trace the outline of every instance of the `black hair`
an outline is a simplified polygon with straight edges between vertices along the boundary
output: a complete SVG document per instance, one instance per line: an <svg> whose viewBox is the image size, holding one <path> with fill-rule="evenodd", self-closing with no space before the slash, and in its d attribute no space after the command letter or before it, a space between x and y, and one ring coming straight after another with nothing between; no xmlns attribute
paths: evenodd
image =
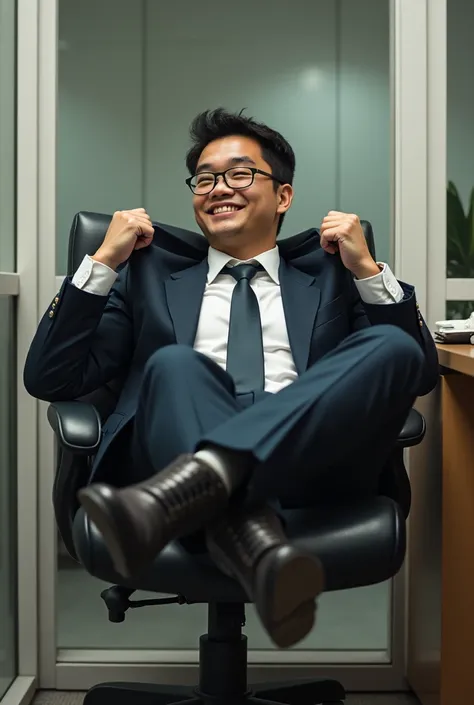
<svg viewBox="0 0 474 705"><path fill-rule="evenodd" d="M295 170L295 157L293 149L282 135L268 126L240 113L232 113L223 108L218 108L213 110L207 110L197 115L191 123L190 130L192 145L186 156L186 165L190 174L194 176L201 153L208 144L218 139L235 135L247 136L260 144L263 159L270 165L273 176L280 181L284 183L292 184ZM285 213L280 218L277 233L280 232ZM274 181L274 189L277 190L279 183Z"/></svg>

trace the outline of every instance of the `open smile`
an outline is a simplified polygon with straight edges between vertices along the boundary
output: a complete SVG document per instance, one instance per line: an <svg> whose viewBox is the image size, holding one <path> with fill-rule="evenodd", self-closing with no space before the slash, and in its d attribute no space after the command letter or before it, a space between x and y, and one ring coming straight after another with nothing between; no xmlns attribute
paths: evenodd
<svg viewBox="0 0 474 705"><path fill-rule="evenodd" d="M231 205L216 205L210 208L207 213L213 217L221 218L230 217L235 213L243 209L245 206Z"/></svg>

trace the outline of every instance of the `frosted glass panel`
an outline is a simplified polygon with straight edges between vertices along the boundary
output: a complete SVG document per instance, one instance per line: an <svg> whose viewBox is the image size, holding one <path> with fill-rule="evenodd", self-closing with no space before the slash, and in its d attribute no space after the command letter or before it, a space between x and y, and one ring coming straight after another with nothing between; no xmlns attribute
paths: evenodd
<svg viewBox="0 0 474 705"><path fill-rule="evenodd" d="M99 594L106 585L62 559L58 579L58 647L63 648L170 649L197 649L199 636L207 631L207 606L203 604L151 607L129 610L124 623L116 624L107 621L107 613ZM319 600L317 625L310 635L298 645L297 650L385 651L389 642L390 627L389 623L390 583L383 584L352 590L324 594ZM251 604L247 608L247 622L244 630L249 640L249 650L273 649L272 644L260 625ZM136 592L131 599L155 599L157 594Z"/></svg>
<svg viewBox="0 0 474 705"><path fill-rule="evenodd" d="M251 0L240 0L234 11L226 9L225 32L222 32L222 3L218 0L208 0L204 14L201 5L190 0L178 0L172 3L148 3L147 110L146 116L148 157L146 163L146 203L156 218L195 229L189 196L182 184L187 175L183 160L190 120L200 111L221 105L232 110L247 108L246 112L280 131L294 147L297 162L294 205L284 221L282 237L321 223L326 211L337 204L337 165L335 160L337 135L336 26L335 4L331 3L309 3L305 0L266 0L256 3ZM203 51L209 58L209 70L201 70Z"/></svg>
<svg viewBox="0 0 474 705"><path fill-rule="evenodd" d="M200 4L187 0L136 3L131 0L60 1L57 273L65 274L68 232L74 213L82 209L111 213L117 209L145 206L154 219L195 229L189 191L184 185L189 123L198 111L223 105L230 109L241 109L281 131L294 147L297 160L294 204L283 225L282 237L312 226L318 227L327 210L336 209L357 213L374 224L378 259L391 262L389 27L388 1L371 0L314 2L277 0L244 0L226 10L225 33L222 32L222 4L216 0L207 0L205 14ZM203 51L212 52L212 65L205 71L195 68Z"/></svg>
<svg viewBox="0 0 474 705"><path fill-rule="evenodd" d="M111 213L117 209L145 206L153 218L195 230L190 193L184 183L189 124L198 111L222 106L235 110L247 108L247 113L281 131L294 147L297 162L294 205L284 222L282 237L318 224L330 208L357 213L374 224L378 258L390 262L391 243L390 198L390 153L389 3L382 0L346 0L315 2L304 0L244 0L224 6L219 0L206 0L205 5L188 0L170 2L122 0L60 0L58 180L58 273L65 273L68 231L75 212L86 209ZM99 593L105 586L82 571L60 551L58 589L58 647L196 649L198 636L206 630L206 605L148 608L130 612L124 624L109 624ZM367 651L384 651L390 643L391 584L322 596L316 630L297 648L317 650ZM270 644L249 606L247 628L251 649L270 649ZM209 57L203 69L203 55Z"/></svg>
<svg viewBox="0 0 474 705"><path fill-rule="evenodd" d="M143 102L143 51L142 4L131 0L80 0L60 0L59 5L59 35L58 160L57 197L58 207L57 274L66 274L68 235L73 216L79 209L110 213L120 209L139 207L143 205L142 169L145 150L142 140Z"/></svg>

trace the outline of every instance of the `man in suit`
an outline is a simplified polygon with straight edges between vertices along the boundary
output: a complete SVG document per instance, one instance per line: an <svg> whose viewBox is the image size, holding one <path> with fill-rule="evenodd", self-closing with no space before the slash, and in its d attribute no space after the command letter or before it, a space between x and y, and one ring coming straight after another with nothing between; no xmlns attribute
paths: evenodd
<svg viewBox="0 0 474 705"><path fill-rule="evenodd" d="M289 646L304 637L314 624L315 599L325 586L320 561L289 544L277 509L279 505L311 505L341 494L357 497L377 493L378 479L415 397L431 390L438 379L435 346L418 310L413 287L397 281L386 264L376 263L370 254L359 219L354 215L330 210L321 225L320 242L308 252L303 249L299 269L281 258L276 239L283 219L292 202L295 159L292 148L279 133L247 117L220 109L199 114L191 126L192 147L186 156L195 217L210 246L201 263L173 272L145 209L115 212L102 245L63 285L50 312L44 316L32 344L25 368L25 385L32 395L51 401L81 397L120 375L126 379L116 409L106 423L90 486L80 492L80 501L101 533L119 572L127 576L144 568L169 541L204 531L210 555L222 570L238 579L254 602L264 626L276 645ZM125 486L119 487L113 472L121 464L131 468Z"/></svg>

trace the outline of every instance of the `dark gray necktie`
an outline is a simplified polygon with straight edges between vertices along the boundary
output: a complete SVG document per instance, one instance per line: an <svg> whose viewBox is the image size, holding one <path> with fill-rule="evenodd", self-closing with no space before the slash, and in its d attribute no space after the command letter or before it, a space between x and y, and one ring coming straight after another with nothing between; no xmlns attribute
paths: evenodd
<svg viewBox="0 0 474 705"><path fill-rule="evenodd" d="M241 264L234 267L226 268L225 273L232 275L237 282L234 288L231 303L226 369L235 382L237 394L241 394L264 389L264 359L260 313L257 298L250 285L251 280L257 271L262 271L263 267L258 264Z"/></svg>

